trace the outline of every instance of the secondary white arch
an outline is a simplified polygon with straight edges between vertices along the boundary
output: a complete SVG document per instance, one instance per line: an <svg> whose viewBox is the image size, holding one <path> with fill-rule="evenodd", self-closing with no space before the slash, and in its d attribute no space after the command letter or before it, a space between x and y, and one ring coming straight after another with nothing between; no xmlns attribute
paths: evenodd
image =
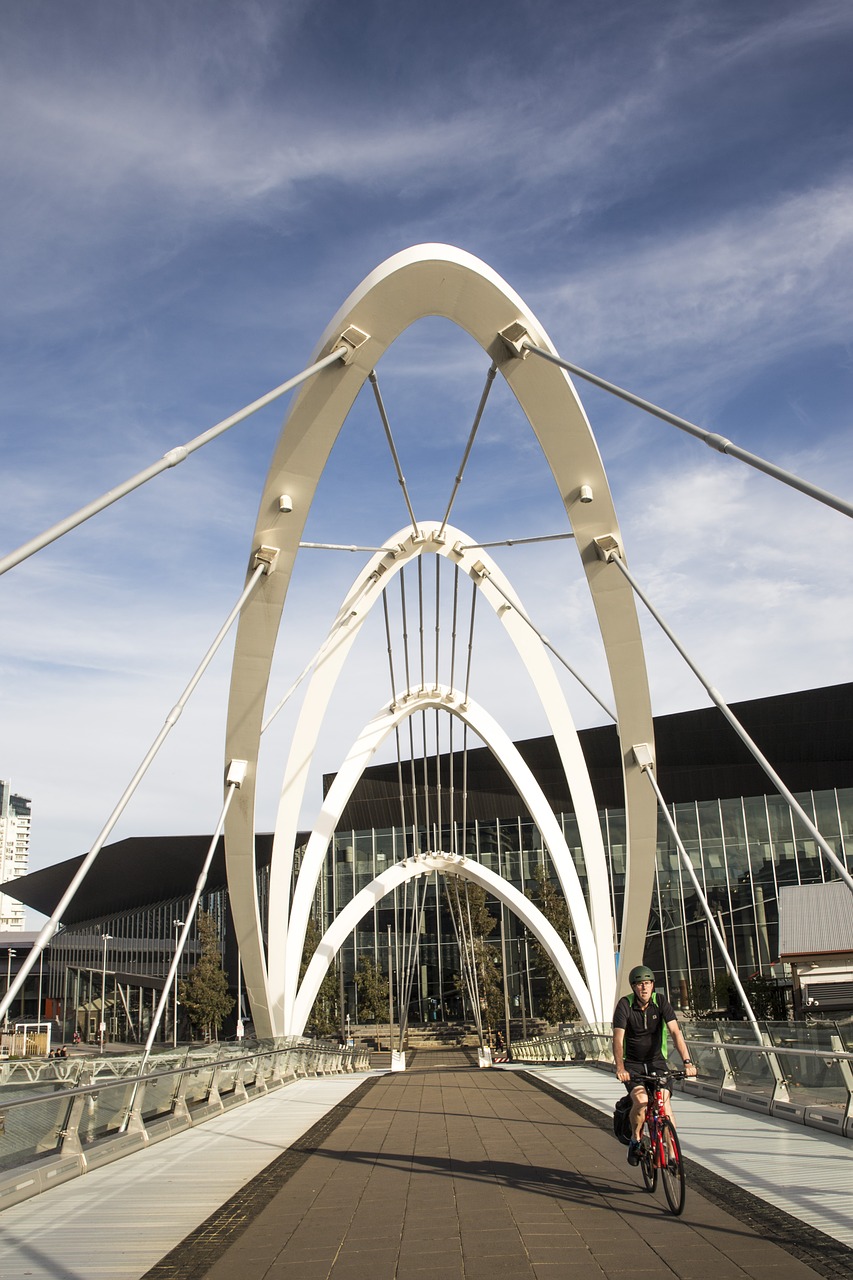
<svg viewBox="0 0 853 1280"><path fill-rule="evenodd" d="M346 660L363 625L392 578L419 555L431 553L444 556L466 573L498 616L529 675L556 742L572 796L588 880L588 896L602 1004L606 1008L613 1006L615 991L615 971L608 877L600 824L590 778L569 708L543 643L522 617L522 606L512 586L493 559L460 530L448 525L441 534L441 522L424 523L417 538L410 527L396 532L359 573L345 597L305 693L284 773L274 835L269 894L269 917L276 925L269 930L268 959L269 995L274 1028L282 1023L294 847L307 779L325 714ZM565 869L563 849L553 850L554 863L564 894L575 873L573 860ZM291 954L298 948L301 957L304 938L295 938Z"/></svg>
<svg viewBox="0 0 853 1280"><path fill-rule="evenodd" d="M653 883L657 819L655 798L634 759L633 744L644 742L653 747L653 726L643 650L632 589L621 575L609 574L594 539L609 535L621 545L618 523L598 449L578 397L566 373L553 364L517 357L499 335L520 320L533 344L555 353L552 342L524 303L494 271L470 254L445 245L421 245L394 255L368 276L346 301L319 342L318 357L334 349L344 335L353 349L348 362L329 367L302 388L286 421L267 475L251 549L264 545L279 551L277 561L241 615L235 646L226 735L226 758L248 761L247 777L229 812L225 832L229 896L249 995L259 1035L272 1035L273 1028L255 878L254 839L255 782L265 695L281 614L305 522L331 448L361 386L392 341L418 318L432 314L446 317L468 332L497 364L533 428L549 464L573 530L598 619L611 677L618 724L625 791L628 852L622 931L622 954L639 957L643 950ZM292 514L282 515L277 499L282 492L292 496ZM591 492L593 501L580 503L581 485Z"/></svg>
<svg viewBox="0 0 853 1280"><path fill-rule="evenodd" d="M317 879L324 863L327 848L354 787L382 742L398 723L420 710L439 707L460 718L485 742L516 786L556 866L562 867L561 881L575 932L588 990L589 1004L598 1022L604 1019L596 946L581 886L559 823L531 771L502 727L473 700L464 701L460 693L445 686L430 689L410 691L393 704L385 707L363 728L331 784L319 816L306 847L293 896L285 953L283 1026L290 1025L296 996L299 967Z"/></svg>
<svg viewBox="0 0 853 1280"><path fill-rule="evenodd" d="M287 1034L302 1035L321 984L330 964L343 943L367 912L396 887L414 878L434 873L453 874L481 885L500 900L523 921L545 949L575 1001L582 1018L589 1024L602 1020L595 1015L586 985L563 940L538 908L508 882L475 860L432 853L392 865L356 895L338 915L323 936L307 968L298 992Z"/></svg>

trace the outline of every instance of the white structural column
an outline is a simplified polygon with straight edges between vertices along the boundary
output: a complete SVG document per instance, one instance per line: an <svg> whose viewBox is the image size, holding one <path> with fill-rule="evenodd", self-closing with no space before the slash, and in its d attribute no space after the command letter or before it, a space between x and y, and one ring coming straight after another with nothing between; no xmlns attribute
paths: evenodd
<svg viewBox="0 0 853 1280"><path fill-rule="evenodd" d="M555 739L573 801L589 887L589 907L597 955L598 980L603 1009L613 1006L615 990L612 920L605 853L592 786L571 714L550 660L541 641L524 619L521 604L499 567L461 531L448 525L443 530L437 521L422 524L417 539L410 529L397 532L363 569L347 593L330 632L331 640L323 651L310 680L294 732L284 774L275 829L270 881L269 913L276 926L269 931L268 960L269 995L274 1029L283 1028L285 956L292 886L293 853L308 774L329 702L346 660L364 622L394 575L419 555L432 553L445 556L471 578L498 616L529 675ZM572 860L565 868L562 848L553 852L555 869L567 900L576 877ZM294 939L292 951L298 946L300 957L303 939Z"/></svg>
<svg viewBox="0 0 853 1280"><path fill-rule="evenodd" d="M236 640L226 735L226 758L249 761L247 778L229 814L226 829L226 858L231 905L256 1027L260 1036L273 1034L266 969L256 901L254 845L255 777L269 672L292 569L316 488L340 429L365 379L397 336L420 317L444 315L470 334L495 363L516 397L543 449L572 527L596 612L612 681L624 774L628 851L621 952L632 961L642 955L653 883L657 817L655 802L630 751L633 742L653 743L653 727L642 643L631 586L599 560L593 539L609 534L619 539L618 524L601 459L584 411L567 374L556 366L516 353L500 335L520 325L533 345L554 352L553 344L524 303L494 271L470 254L446 245L420 245L393 256L371 273L346 301L321 338L316 355L321 358L345 343L351 352L300 390L277 444L265 484L253 544L276 548L280 554L261 596L244 608ZM284 514L278 500L289 494L291 511Z"/></svg>
<svg viewBox="0 0 853 1280"><path fill-rule="evenodd" d="M397 887L414 878L434 873L452 874L479 884L501 901L522 920L545 949L571 994L583 1018L591 1024L598 1021L583 980L563 940L537 907L503 878L476 861L451 855L429 853L393 865L364 888L339 914L322 938L302 980L294 1008L290 1034L302 1034L323 979L332 961L343 943L367 912Z"/></svg>
<svg viewBox="0 0 853 1280"><path fill-rule="evenodd" d="M562 866L564 890L585 974L585 984L577 1003L593 1021L600 1022L613 1011L602 1009L596 946L581 886L561 829L542 790L510 738L489 713L456 690L440 687L407 692L397 701L382 709L363 729L340 768L328 792L305 851L292 902L285 958L285 1029L292 1025L299 969L305 933L316 885L329 843L352 791L378 748L394 727L416 712L430 708L441 708L459 718L482 739L513 781L555 864ZM580 979L573 978L575 996ZM507 890L510 884L497 877Z"/></svg>

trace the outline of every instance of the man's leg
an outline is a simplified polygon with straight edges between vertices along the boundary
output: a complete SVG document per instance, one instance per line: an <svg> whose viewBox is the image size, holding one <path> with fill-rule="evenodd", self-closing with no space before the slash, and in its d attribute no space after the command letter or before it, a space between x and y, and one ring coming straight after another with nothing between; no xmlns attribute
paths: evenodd
<svg viewBox="0 0 853 1280"><path fill-rule="evenodd" d="M631 1092L632 1107L630 1114L630 1119L633 1139L639 1143L646 1116L646 1110L648 1102L648 1097L644 1086L636 1086Z"/></svg>

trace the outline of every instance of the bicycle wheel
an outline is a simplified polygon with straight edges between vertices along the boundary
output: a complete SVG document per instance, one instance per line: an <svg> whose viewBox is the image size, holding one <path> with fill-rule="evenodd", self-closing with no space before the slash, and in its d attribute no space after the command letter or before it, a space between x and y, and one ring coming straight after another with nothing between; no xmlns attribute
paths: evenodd
<svg viewBox="0 0 853 1280"><path fill-rule="evenodd" d="M650 1192L654 1192L657 1182L657 1176L658 1172L655 1160L653 1143L648 1130L644 1129L641 1137L640 1160L640 1165L644 1183L646 1188Z"/></svg>
<svg viewBox="0 0 853 1280"><path fill-rule="evenodd" d="M661 1127L661 1134L668 1156L667 1163L660 1169L665 1195L671 1212L675 1215L679 1215L683 1212L686 1196L686 1180L680 1145L675 1128L669 1120L663 1120Z"/></svg>

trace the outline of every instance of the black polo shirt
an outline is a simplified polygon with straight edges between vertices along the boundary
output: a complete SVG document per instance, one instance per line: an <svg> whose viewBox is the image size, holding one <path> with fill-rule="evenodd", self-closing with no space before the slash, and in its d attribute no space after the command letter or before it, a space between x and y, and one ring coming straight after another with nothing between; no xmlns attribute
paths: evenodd
<svg viewBox="0 0 853 1280"><path fill-rule="evenodd" d="M613 1017L613 1029L624 1028L625 1036L623 1049L624 1059L639 1063L647 1063L659 1058L666 1061L668 1048L668 1033L666 1024L676 1019L675 1010L664 996L654 992L646 1009L641 1011L635 994L623 997L618 1001Z"/></svg>

